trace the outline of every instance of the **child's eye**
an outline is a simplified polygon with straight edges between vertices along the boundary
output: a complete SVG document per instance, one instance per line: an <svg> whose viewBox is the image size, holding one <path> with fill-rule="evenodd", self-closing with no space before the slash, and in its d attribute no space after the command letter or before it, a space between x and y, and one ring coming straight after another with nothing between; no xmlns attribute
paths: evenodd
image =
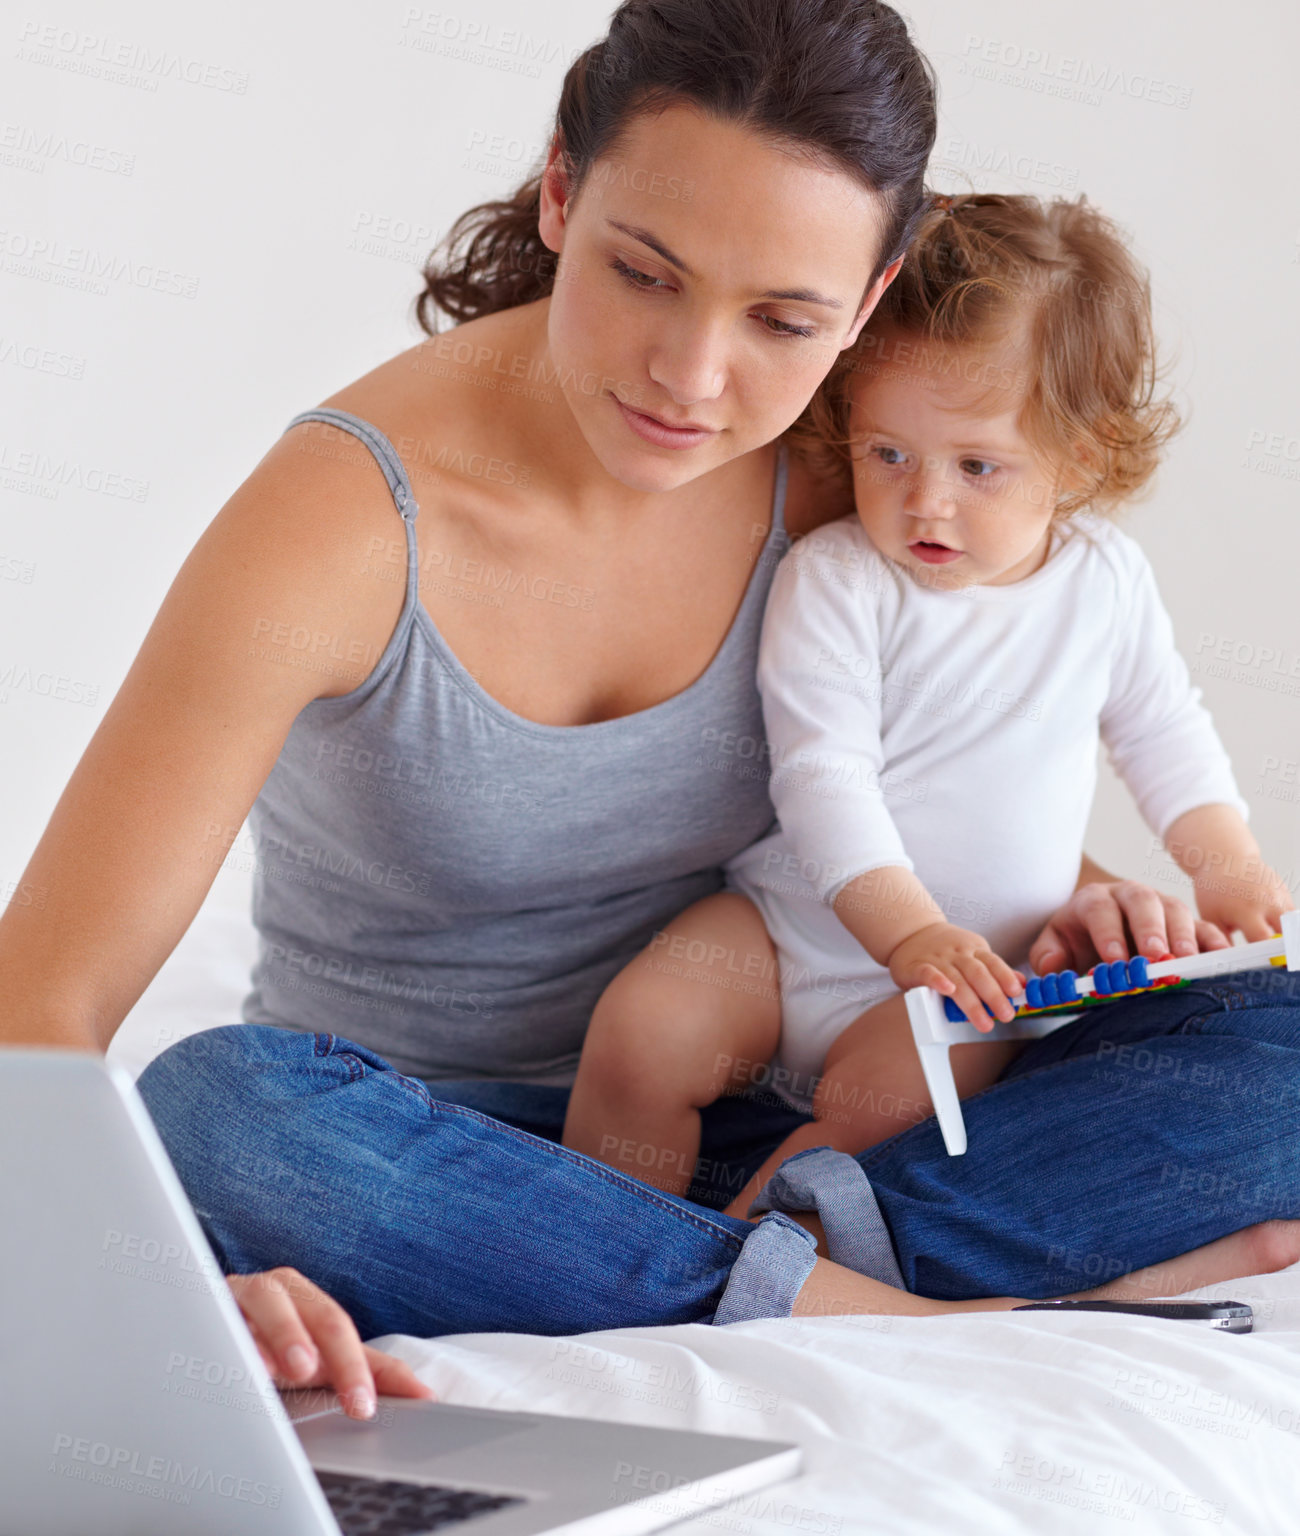
<svg viewBox="0 0 1300 1536"><path fill-rule="evenodd" d="M905 452L889 445L877 445L870 450L877 457L885 464L891 467L901 467L906 464L908 456Z"/></svg>
<svg viewBox="0 0 1300 1536"><path fill-rule="evenodd" d="M989 461L969 458L961 461L960 466L963 472L974 478L984 479L989 478L997 472L999 466Z"/></svg>

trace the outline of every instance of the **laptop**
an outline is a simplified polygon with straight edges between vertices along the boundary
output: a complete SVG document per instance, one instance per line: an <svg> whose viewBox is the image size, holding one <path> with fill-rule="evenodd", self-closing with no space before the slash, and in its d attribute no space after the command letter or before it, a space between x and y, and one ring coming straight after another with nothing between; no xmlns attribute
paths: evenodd
<svg viewBox="0 0 1300 1536"><path fill-rule="evenodd" d="M798 1472L802 1454L794 1445L535 1413L491 1411L381 1395L373 1421L352 1420L329 1391L276 1390L132 1078L121 1065L89 1052L0 1046L0 1229L6 1258L0 1277L0 1536L231 1536L407 1536L459 1526L467 1536L632 1536L686 1518Z"/></svg>

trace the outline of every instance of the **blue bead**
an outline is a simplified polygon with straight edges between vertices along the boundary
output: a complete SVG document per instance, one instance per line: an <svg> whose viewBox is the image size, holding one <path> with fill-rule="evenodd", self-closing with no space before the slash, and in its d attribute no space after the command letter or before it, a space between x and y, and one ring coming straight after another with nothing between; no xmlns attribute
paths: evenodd
<svg viewBox="0 0 1300 1536"><path fill-rule="evenodd" d="M945 996L943 1000L945 1016L952 1022L968 1022L965 1014L952 998ZM981 1000L981 1005L988 1016L996 1021L996 1016L990 1006Z"/></svg>
<svg viewBox="0 0 1300 1536"><path fill-rule="evenodd" d="M1044 1002L1042 981L1038 978L1030 978L1026 984L1025 990L1026 1004L1032 1008L1042 1007Z"/></svg>
<svg viewBox="0 0 1300 1536"><path fill-rule="evenodd" d="M1139 987L1147 987L1151 985L1151 979L1148 969L1148 962L1145 956L1136 956L1129 962L1129 968L1132 985Z"/></svg>
<svg viewBox="0 0 1300 1536"><path fill-rule="evenodd" d="M1062 1001L1056 973L1047 973L1041 980L1041 991L1046 1005L1055 1005Z"/></svg>
<svg viewBox="0 0 1300 1536"><path fill-rule="evenodd" d="M1126 990L1129 986L1129 976L1126 962L1122 960L1111 962L1109 968L1111 985L1110 990L1114 992Z"/></svg>
<svg viewBox="0 0 1300 1536"><path fill-rule="evenodd" d="M1071 969L1066 969L1054 974L1057 978L1060 1001L1069 1002L1078 1000L1080 995L1077 989L1077 973Z"/></svg>
<svg viewBox="0 0 1300 1536"><path fill-rule="evenodd" d="M1109 995L1113 989L1111 984L1109 966L1103 963L1094 967L1092 973L1096 995Z"/></svg>

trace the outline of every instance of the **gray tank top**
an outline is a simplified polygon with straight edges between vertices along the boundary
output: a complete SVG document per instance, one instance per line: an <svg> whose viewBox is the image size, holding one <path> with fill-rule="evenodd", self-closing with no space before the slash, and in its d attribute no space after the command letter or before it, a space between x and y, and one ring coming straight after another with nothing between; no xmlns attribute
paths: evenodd
<svg viewBox="0 0 1300 1536"><path fill-rule="evenodd" d="M242 1020L341 1035L380 1052L400 1071L429 1081L476 1077L569 1086L594 1004L611 978L684 908L723 887L721 863L768 831L775 821L755 669L762 616L773 571L788 543L783 518L788 449L780 444L770 527L733 625L705 673L673 698L629 715L575 727L536 723L511 712L482 689L449 649L417 594L416 500L403 465L385 435L351 413L322 408L299 413L289 424L318 419L353 434L373 452L392 492L406 536L405 600L397 626L368 678L346 695L314 699L298 714L248 818L256 853L252 915L260 939ZM488 567L479 580L486 593L523 576Z"/></svg>

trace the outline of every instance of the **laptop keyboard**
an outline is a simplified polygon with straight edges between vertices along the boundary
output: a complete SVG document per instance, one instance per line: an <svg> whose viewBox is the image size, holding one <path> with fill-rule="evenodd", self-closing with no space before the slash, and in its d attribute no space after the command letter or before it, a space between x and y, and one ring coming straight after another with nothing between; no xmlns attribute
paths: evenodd
<svg viewBox="0 0 1300 1536"><path fill-rule="evenodd" d="M525 1501L519 1497L385 1479L314 1470L344 1536L415 1536Z"/></svg>

